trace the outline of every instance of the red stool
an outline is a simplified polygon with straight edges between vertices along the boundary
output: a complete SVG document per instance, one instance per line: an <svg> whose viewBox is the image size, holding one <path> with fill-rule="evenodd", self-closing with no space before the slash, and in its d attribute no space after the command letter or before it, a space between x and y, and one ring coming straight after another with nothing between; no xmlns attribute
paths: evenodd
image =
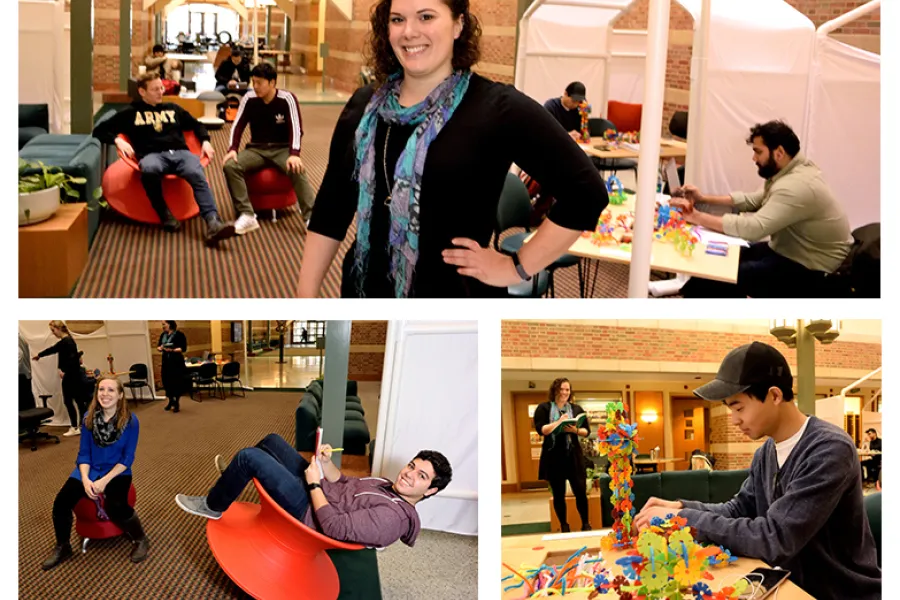
<svg viewBox="0 0 900 600"><path fill-rule="evenodd" d="M334 600L339 596L340 584L336 569L324 550L331 549L360 550L365 546L335 541L302 524L274 502L258 481L253 479L260 497L261 505L239 502L232 504L219 520L208 520L207 531L209 545L219 565L236 584L257 600Z"/></svg>
<svg viewBox="0 0 900 600"><path fill-rule="evenodd" d="M272 210L272 222L277 222L276 210L285 209L296 204L297 200L292 181L289 176L276 167L265 167L246 175L245 179L251 204L256 211Z"/></svg>
<svg viewBox="0 0 900 600"><path fill-rule="evenodd" d="M83 538L82 552L85 553L88 542L92 539L106 539L119 536L124 533L113 521L102 521L98 519L96 505L94 501L86 497L80 500L74 508L76 532ZM128 505L133 508L136 502L136 492L132 483L128 493Z"/></svg>
<svg viewBox="0 0 900 600"><path fill-rule="evenodd" d="M140 167L134 159L128 158L119 152L120 159L108 167L103 175L102 186L104 196L111 208L135 221L150 224L161 224L160 219L150 203L140 179ZM175 218L181 222L199 215L199 208L194 199L192 188L186 181L172 174L163 176L163 195L166 203ZM192 131L185 131L184 136L189 150L200 157L201 145ZM210 161L204 156L200 162L204 168ZM129 141L125 135L119 135L124 141Z"/></svg>

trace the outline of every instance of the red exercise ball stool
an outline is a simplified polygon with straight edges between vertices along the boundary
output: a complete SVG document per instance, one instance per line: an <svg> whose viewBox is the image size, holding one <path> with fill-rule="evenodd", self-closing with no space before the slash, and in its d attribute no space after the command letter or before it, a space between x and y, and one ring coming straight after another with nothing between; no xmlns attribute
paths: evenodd
<svg viewBox="0 0 900 600"><path fill-rule="evenodd" d="M90 539L106 539L119 536L124 533L116 524L109 520L105 521L99 519L96 502L84 496L76 505L74 509L75 519L75 527L77 534L84 538L82 544L82 552L86 554L86 548ZM136 492L132 483L128 493L128 505L133 508L136 502Z"/></svg>
<svg viewBox="0 0 900 600"><path fill-rule="evenodd" d="M161 224L160 219L150 203L140 179L140 167L134 159L128 158L119 152L120 159L108 167L103 175L102 184L103 193L110 207L130 219L147 224ZM191 219L199 214L199 208L194 199L192 188L186 181L172 174L163 176L163 194L165 201L174 217L180 221ZM201 144L192 131L184 131L184 137L190 151L199 157L201 152ZM209 164L208 158L204 157L199 161L204 168ZM127 136L119 135L123 140L128 141Z"/></svg>
<svg viewBox="0 0 900 600"><path fill-rule="evenodd" d="M334 600L339 596L340 584L336 569L325 551L331 549L360 550L365 546L334 540L302 524L274 502L255 477L253 481L259 494L261 504L238 502L232 504L219 520L208 520L207 528L208 542L215 558L227 575L242 589L257 600Z"/></svg>
<svg viewBox="0 0 900 600"><path fill-rule="evenodd" d="M256 211L272 210L272 222L277 222L276 210L285 209L298 203L291 178L279 169L275 167L263 167L263 168L248 174L245 177L250 202Z"/></svg>

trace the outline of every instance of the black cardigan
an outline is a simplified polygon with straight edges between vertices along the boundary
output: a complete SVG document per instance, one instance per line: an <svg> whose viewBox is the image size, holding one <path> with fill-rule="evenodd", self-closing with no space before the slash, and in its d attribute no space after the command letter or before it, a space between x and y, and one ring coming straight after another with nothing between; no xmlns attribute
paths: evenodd
<svg viewBox="0 0 900 600"><path fill-rule="evenodd" d="M430 145L421 181L419 255L410 295L416 297L506 297L507 289L488 286L475 279L457 274L457 267L444 263L441 252L452 247L451 238L462 237L476 240L482 247L488 246L497 223L497 208L507 173L513 161L542 185L542 191L557 199L548 216L556 225L579 231L594 229L601 212L609 202L604 182L590 160L543 107L514 88L473 74L467 91L453 116ZM346 104L333 133L328 166L316 199L309 230L342 242L357 211L358 185L352 177L355 162L354 135L375 88L368 86L357 91ZM379 119L375 134L375 183L368 263L364 288L367 297L393 297L388 254L389 209L383 203L387 195L383 161L387 124ZM392 125L387 151L389 175L393 183L393 169L414 127ZM348 251L344 264L342 296L358 295L350 270L355 256L355 246Z"/></svg>
<svg viewBox="0 0 900 600"><path fill-rule="evenodd" d="M551 402L547 401L539 405L535 410L533 421L536 432L544 437L539 464L539 479L549 481L552 474L558 477L580 474L584 477L586 470L586 466L578 434L561 432L555 436L551 435L543 436L542 428L550 422ZM585 412L579 404L572 404L573 418ZM567 453L565 449L565 436L570 436L572 453ZM584 426L590 434L590 424L588 420ZM570 470L574 469L574 473Z"/></svg>
<svg viewBox="0 0 900 600"><path fill-rule="evenodd" d="M165 372L166 376L173 375L178 375L186 370L185 361L185 355L187 351L187 342L185 334L179 330L176 330L172 339L172 348L182 348L183 353L178 353L162 351L161 370ZM158 346L162 345L164 333L159 338Z"/></svg>
<svg viewBox="0 0 900 600"><path fill-rule="evenodd" d="M67 378L77 378L80 372L80 364L77 345L72 336L67 334L52 346L38 353L38 357L42 358L54 354L58 354L58 369L64 373Z"/></svg>

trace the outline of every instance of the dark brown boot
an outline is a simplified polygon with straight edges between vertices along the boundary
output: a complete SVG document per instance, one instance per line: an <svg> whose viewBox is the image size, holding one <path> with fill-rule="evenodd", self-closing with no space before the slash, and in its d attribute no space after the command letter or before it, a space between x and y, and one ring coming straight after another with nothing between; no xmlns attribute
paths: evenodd
<svg viewBox="0 0 900 600"><path fill-rule="evenodd" d="M120 525L125 533L130 537L134 544L134 547L131 554L131 561L135 563L141 562L147 557L149 550L149 540L144 531L136 512L131 517Z"/></svg>
<svg viewBox="0 0 900 600"><path fill-rule="evenodd" d="M62 562L72 557L73 555L73 551L70 544L66 544L62 545L56 545L51 554L42 564L42 569L46 571L52 569Z"/></svg>

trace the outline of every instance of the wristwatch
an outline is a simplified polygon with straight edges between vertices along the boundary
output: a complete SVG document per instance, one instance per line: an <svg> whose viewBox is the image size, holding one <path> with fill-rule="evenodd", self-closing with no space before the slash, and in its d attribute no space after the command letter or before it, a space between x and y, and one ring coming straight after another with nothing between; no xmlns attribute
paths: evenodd
<svg viewBox="0 0 900 600"><path fill-rule="evenodd" d="M315 489L321 489L321 485L318 483L312 483L308 485L308 491L310 492L314 490Z"/></svg>
<svg viewBox="0 0 900 600"><path fill-rule="evenodd" d="M518 256L518 252L512 254L512 259L516 270L522 281L531 281L532 276L528 275L524 268L521 264Z"/></svg>

